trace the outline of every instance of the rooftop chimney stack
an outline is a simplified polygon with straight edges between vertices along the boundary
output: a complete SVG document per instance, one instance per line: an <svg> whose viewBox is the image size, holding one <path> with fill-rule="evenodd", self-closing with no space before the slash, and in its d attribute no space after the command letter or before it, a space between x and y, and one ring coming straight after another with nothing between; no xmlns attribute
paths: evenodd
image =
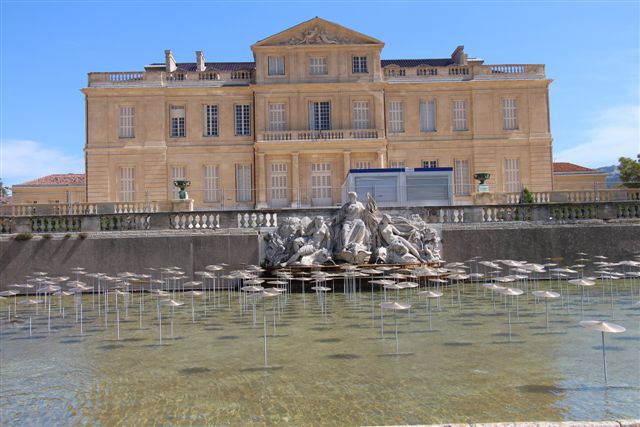
<svg viewBox="0 0 640 427"><path fill-rule="evenodd" d="M454 62L455 64L460 65L467 65L467 60L468 56L464 51L464 46L460 45L455 49L451 56L451 58Z"/></svg>
<svg viewBox="0 0 640 427"><path fill-rule="evenodd" d="M199 72L204 72L206 68L204 55L202 51L196 51L196 64L197 62L196 70Z"/></svg>
<svg viewBox="0 0 640 427"><path fill-rule="evenodd" d="M172 54L171 50L165 50L165 57L166 71L168 72L172 72L176 71L177 67L176 62Z"/></svg>

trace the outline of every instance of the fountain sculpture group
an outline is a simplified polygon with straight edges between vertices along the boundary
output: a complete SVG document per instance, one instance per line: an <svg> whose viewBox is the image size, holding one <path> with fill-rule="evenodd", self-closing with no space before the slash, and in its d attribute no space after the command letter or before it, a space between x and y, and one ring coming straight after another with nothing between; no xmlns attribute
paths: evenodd
<svg viewBox="0 0 640 427"><path fill-rule="evenodd" d="M366 206L358 200L356 192L349 192L349 201L342 206L336 216L327 220L321 216L300 218L290 217L281 221L276 231L266 234L265 263L267 267L276 267L292 265L320 265L328 263L341 263L358 264L375 263L404 264L431 262L440 260L439 239L436 231L428 226L417 214L407 218L383 214L378 209L375 201L368 193Z"/></svg>

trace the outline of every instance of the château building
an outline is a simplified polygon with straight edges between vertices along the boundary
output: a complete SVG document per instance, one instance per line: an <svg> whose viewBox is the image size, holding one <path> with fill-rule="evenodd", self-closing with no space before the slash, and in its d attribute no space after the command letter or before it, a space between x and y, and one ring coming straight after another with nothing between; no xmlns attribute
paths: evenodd
<svg viewBox="0 0 640 427"><path fill-rule="evenodd" d="M82 90L86 97L86 181L88 202L157 201L177 199L176 179L190 179L189 195L198 209L336 205L341 202L341 187L350 169L452 167L453 171L452 191L456 203L473 203L476 186L473 175L478 172L490 172L489 187L492 192L552 191L552 138L550 133L548 88L551 81L545 75L543 64L486 65L482 59L468 57L461 45L447 58L425 59L381 59L384 42L317 17L251 45L255 62L208 62L201 51L196 52L195 62L177 62L170 50L165 51L165 62L148 64L141 72L89 72L88 86Z"/></svg>

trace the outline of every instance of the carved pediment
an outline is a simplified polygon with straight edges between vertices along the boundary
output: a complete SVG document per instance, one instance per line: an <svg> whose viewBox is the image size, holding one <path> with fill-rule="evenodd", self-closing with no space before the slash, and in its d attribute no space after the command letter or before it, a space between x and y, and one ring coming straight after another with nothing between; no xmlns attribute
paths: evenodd
<svg viewBox="0 0 640 427"><path fill-rule="evenodd" d="M270 46L295 46L318 45L329 45L378 44L382 45L383 43L376 39L331 22L317 17L309 21L304 22L282 32L257 42L253 47Z"/></svg>

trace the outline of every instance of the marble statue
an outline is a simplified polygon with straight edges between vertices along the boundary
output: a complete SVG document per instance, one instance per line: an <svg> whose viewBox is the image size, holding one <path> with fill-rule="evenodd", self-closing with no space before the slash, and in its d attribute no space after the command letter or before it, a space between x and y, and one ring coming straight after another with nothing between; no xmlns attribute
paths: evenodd
<svg viewBox="0 0 640 427"><path fill-rule="evenodd" d="M317 265L340 262L355 264L376 263L376 262L405 264L436 261L440 259L439 247L440 242L436 231L415 214L408 218L381 213L377 208L375 200L368 193L366 205L358 201L356 192L349 192L347 202L340 209L335 217L328 220L321 216L300 218L292 217L281 219L278 229L265 235L265 263L267 267L278 267L292 265Z"/></svg>

